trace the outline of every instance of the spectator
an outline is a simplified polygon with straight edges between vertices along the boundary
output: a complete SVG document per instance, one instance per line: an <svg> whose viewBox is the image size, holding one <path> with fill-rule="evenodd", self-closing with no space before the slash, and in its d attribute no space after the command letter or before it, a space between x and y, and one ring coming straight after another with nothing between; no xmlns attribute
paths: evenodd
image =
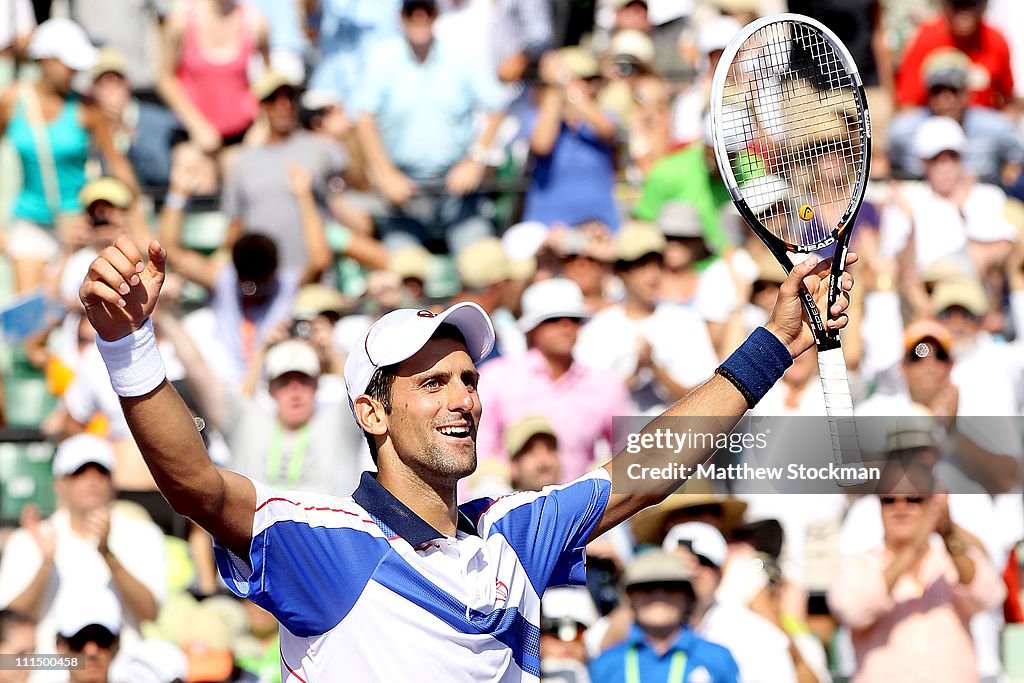
<svg viewBox="0 0 1024 683"><path fill-rule="evenodd" d="M498 79L506 86L506 106L513 111L518 111L526 107L530 91L526 81L535 75L542 56L552 45L552 4L543 0L499 0L494 6L487 34L490 40L493 61Z"/></svg>
<svg viewBox="0 0 1024 683"><path fill-rule="evenodd" d="M300 27L301 9L294 0L289 2L281 2L277 0L251 0L252 5L265 17L269 30L268 42L269 52L269 65L275 71L281 74L291 83L302 83L306 77L305 55L309 49L309 42Z"/></svg>
<svg viewBox="0 0 1024 683"><path fill-rule="evenodd" d="M80 590L68 596L60 606L57 615L57 653L66 657L73 656L82 659L82 665L69 667L67 680L71 683L107 683L109 670L120 646L122 626L122 609L117 597L108 590Z"/></svg>
<svg viewBox="0 0 1024 683"><path fill-rule="evenodd" d="M565 586L552 588L545 592L541 604L541 680L565 683L589 683L589 675L586 668L587 660L583 639L584 632L598 620L598 612L586 588Z"/></svg>
<svg viewBox="0 0 1024 683"><path fill-rule="evenodd" d="M91 94L102 113L117 151L128 158L141 186L165 187L168 183L171 169L171 148L174 132L178 124L174 115L162 106L136 98L133 91L134 85L128 78L128 65L123 55L114 48L103 48L99 54L99 61L91 71L92 83Z"/></svg>
<svg viewBox="0 0 1024 683"><path fill-rule="evenodd" d="M673 102L672 109L671 139L676 143L685 145L699 140L703 137L704 117L710 105L711 82L715 71L723 53L730 40L740 31L741 25L730 17L722 16L705 23L700 32L697 46L699 51L697 66L697 75L694 83L683 90Z"/></svg>
<svg viewBox="0 0 1024 683"><path fill-rule="evenodd" d="M424 247L417 245L412 245L393 252L389 263L388 270L398 276L406 293L410 305L415 305L426 301L425 285L431 279L432 255Z"/></svg>
<svg viewBox="0 0 1024 683"><path fill-rule="evenodd" d="M540 75L543 86L535 114L527 119L531 152L536 159L525 201L523 220L572 225L598 219L614 230L619 226L619 213L613 197L615 170L615 141L618 128L612 117L603 111L595 100L600 73L598 60L581 47L569 47L545 55L541 62Z"/></svg>
<svg viewBox="0 0 1024 683"><path fill-rule="evenodd" d="M1011 187L1019 175L1024 157L1024 144L1020 133L1009 118L986 107L969 103L968 82L972 67L966 54L953 48L941 48L932 52L923 63L923 77L928 90L926 105L905 111L895 118L890 129L890 142L889 153L894 173L902 177L921 178L924 173L923 163L914 153L914 139L919 128L932 116L942 116L954 119L963 129L967 139L963 162L968 171L977 177L980 182Z"/></svg>
<svg viewBox="0 0 1024 683"><path fill-rule="evenodd" d="M653 550L640 555L626 568L622 583L634 615L634 621L625 642L606 651L590 664L590 673L593 683L626 683L643 680L684 680L698 678L709 683L734 683L740 679L735 660L726 648L709 642L698 636L686 625L687 615L694 602L693 578L677 557L660 550Z"/></svg>
<svg viewBox="0 0 1024 683"><path fill-rule="evenodd" d="M720 177L717 165L715 148L710 125L710 117L706 115L704 121L704 134L703 141L688 146L663 158L653 167L643 183L641 197L633 209L633 214L640 220L650 222L656 221L665 203L673 200L691 203L696 207L700 216L705 236L717 254L730 243L722 224L720 212L731 203L728 191ZM736 168L749 168L751 163L737 161ZM736 180L742 183L749 179L741 173Z"/></svg>
<svg viewBox="0 0 1024 683"><path fill-rule="evenodd" d="M664 267L659 299L663 301L685 304L689 304L697 298L702 285L702 275L697 265L711 255L711 250L704 236L699 215L693 205L688 203L671 201L664 204L658 218L657 226L665 238Z"/></svg>
<svg viewBox="0 0 1024 683"><path fill-rule="evenodd" d="M121 651L112 664L109 671L109 683L172 683L189 680L188 661L179 647L169 641L148 639L138 643L134 646Z"/></svg>
<svg viewBox="0 0 1024 683"><path fill-rule="evenodd" d="M136 519L112 504L114 493L110 472L114 469L114 456L109 443L97 437L81 433L59 444L53 464L53 472L59 503L57 511L46 521L40 522L37 511L31 506L22 512L20 528L8 539L0 564L0 605L38 618L36 652L53 652L60 623L60 607L66 604L83 606L88 597L107 590L113 590L122 607L111 620L134 638L140 622L155 618L166 589L163 536L153 522ZM79 629L62 629L62 636L74 635Z"/></svg>
<svg viewBox="0 0 1024 683"><path fill-rule="evenodd" d="M942 0L941 15L920 25L904 54L897 75L896 99L899 107L924 106L927 102L927 90L922 71L924 60L935 50L945 47L953 47L967 54L972 64L971 74L967 84L971 104L999 109L1006 108L1014 99L1014 81L1008 44L999 30L983 20L987 0Z"/></svg>
<svg viewBox="0 0 1024 683"><path fill-rule="evenodd" d="M838 619L851 629L857 669L852 680L856 683L879 681L978 681L974 649L966 622L975 612L1001 605L1005 591L987 557L970 535L951 522L945 496L911 486L905 480L879 496L884 534L884 547L856 554L840 564L828 594L829 606ZM933 534L938 534L943 544L932 544Z"/></svg>
<svg viewBox="0 0 1024 683"><path fill-rule="evenodd" d="M381 45L372 58L354 107L359 114L357 130L378 187L389 207L380 227L383 240L392 250L411 243L421 243L435 250L446 244L448 251L456 253L474 241L491 233L493 228L481 214L480 195L476 194L487 168L488 151L501 122L501 92L493 75L459 57L458 50L435 39L432 29L438 13L437 0L404 0L401 15L403 38ZM480 110L486 112L486 122L474 140L473 117Z"/></svg>
<svg viewBox="0 0 1024 683"><path fill-rule="evenodd" d="M35 652L35 621L17 612L5 609L0 611L0 652L6 656L21 657L28 656ZM0 670L0 683L25 683L30 672L26 669L19 670L5 667Z"/></svg>
<svg viewBox="0 0 1024 683"><path fill-rule="evenodd" d="M351 102L362 84L372 61L370 55L374 48L400 35L399 14L402 0L323 0L317 3L319 14L318 26L320 59L310 79L310 89L331 91L347 102Z"/></svg>
<svg viewBox="0 0 1024 683"><path fill-rule="evenodd" d="M231 220L227 241L229 245L244 233L259 233L267 235L278 245L281 266L289 270L300 269L313 258L302 236L303 217L301 199L291 189L289 169L299 166L311 176L313 194L318 214L325 215L348 165L348 160L341 147L328 143L322 136L299 129L299 106L295 87L278 72L267 71L255 86L253 91L268 125L269 135L265 144L248 146L238 154L237 161L225 178L221 209Z"/></svg>
<svg viewBox="0 0 1024 683"><path fill-rule="evenodd" d="M588 317L579 288L561 277L532 284L523 294L520 325L526 336L528 351L520 356L500 358L482 368L479 389L481 400L489 406L480 423L477 446L481 458L507 458L508 454L504 447L507 428L525 416L541 414L549 419L557 431L561 471L560 482L571 481L592 467L601 439L612 444L612 417L629 414L628 396L622 383L610 373L583 365L572 358L581 322Z"/></svg>
<svg viewBox="0 0 1024 683"><path fill-rule="evenodd" d="M671 404L712 375L718 361L704 322L694 310L659 301L664 261L665 238L655 227L635 221L623 228L618 237L616 251L616 271L625 286L625 300L598 313L582 329L573 355L581 364L613 371L630 389L634 404L644 415L660 412L659 406ZM679 338L687 339L686 351L682 352L678 343Z"/></svg>
<svg viewBox="0 0 1024 683"><path fill-rule="evenodd" d="M277 244L266 235L251 233L239 237L231 248L231 262L227 263L186 249L181 244L181 231L184 218L183 210L195 186L195 179L186 169L177 167L172 175L171 189L161 215L160 236L178 273L187 279L202 285L212 292L210 308L214 316L204 331L192 326L191 331L202 339L205 335L213 345L207 344L203 350L208 353L211 367L227 382L236 384L240 381L253 354L263 342L271 328L289 318L291 302L301 284L313 281L328 267L330 255L314 196L311 174L301 167L292 165L288 170L289 187L298 200L302 218L302 234L309 260L302 268L289 268L280 264ZM192 325L200 325L200 320L193 319Z"/></svg>
<svg viewBox="0 0 1024 683"><path fill-rule="evenodd" d="M83 27L93 44L114 50L125 57L125 78L135 87L150 93L154 91L159 58L159 43L152 38L174 6L173 0L135 0L127 3L122 0L77 0L69 3L72 19Z"/></svg>
<svg viewBox="0 0 1024 683"><path fill-rule="evenodd" d="M777 614L770 618L751 610L748 605L731 603L724 604L716 599L716 592L722 583L723 573L727 568L728 546L720 531L710 524L699 522L689 522L672 527L661 545L665 552L679 556L691 576L696 602L690 614L690 624L698 636L727 648L735 659L744 683L782 683L786 681L797 682L796 664L790 653L790 641L785 631L773 621L777 619Z"/></svg>
<svg viewBox="0 0 1024 683"><path fill-rule="evenodd" d="M505 305L511 271L508 259L498 238L485 238L466 247L458 256L456 264L462 290L449 302L471 301L481 306L491 318L496 334L496 344L487 360L503 356L514 356L525 352L527 347L525 338L516 321L515 316Z"/></svg>
<svg viewBox="0 0 1024 683"><path fill-rule="evenodd" d="M648 545L661 546L669 530L676 525L692 521L706 522L728 537L741 522L747 506L746 502L694 488L685 491L686 495L672 495L664 502L643 511L633 518L631 525L634 537L638 545Z"/></svg>
<svg viewBox="0 0 1024 683"><path fill-rule="evenodd" d="M303 286L296 295L292 307L292 320L289 333L297 338L307 340L316 352L320 361L321 373L318 391L318 400L322 403L329 403L343 406L348 404L342 378L342 372L345 356L335 348L336 324L345 316L353 312L355 302L332 287L316 283Z"/></svg>
<svg viewBox="0 0 1024 683"><path fill-rule="evenodd" d="M562 276L576 283L583 293L585 306L588 312L592 314L604 309L612 303L608 297L609 276L611 275L611 264L614 259L614 246L613 237L609 228L599 221L590 221L570 229L554 228L548 235L548 242L552 251L559 257Z"/></svg>
<svg viewBox="0 0 1024 683"><path fill-rule="evenodd" d="M256 99L251 92L248 69L252 56L261 55L265 66L269 66L268 27L265 20L254 7L240 0L191 0L174 11L163 24L160 66L157 84L158 93L178 117L183 127L181 143L174 153L194 165L197 185L201 193L212 193L218 187L220 174L226 171L233 153L226 152L242 142L258 111Z"/></svg>
<svg viewBox="0 0 1024 683"><path fill-rule="evenodd" d="M66 18L46 21L34 32L28 55L39 63L42 75L33 85L14 84L0 95L0 133L6 133L21 159L22 183L13 212L13 221L7 232L7 253L13 260L15 287L21 293L42 284L45 266L58 255L62 244L71 240L83 228L79 213L78 194L85 183L85 167L91 148L98 149L115 175L134 189L135 180L128 161L117 152L99 109L83 101L71 88L75 71L86 71L96 63L97 53L80 27Z"/></svg>
<svg viewBox="0 0 1024 683"><path fill-rule="evenodd" d="M648 13L648 2L644 0L614 0L615 14L613 30L617 31L624 30L634 30L650 34L652 28Z"/></svg>
<svg viewBox="0 0 1024 683"><path fill-rule="evenodd" d="M891 203L883 209L881 220L881 251L883 256L900 260L903 271L902 281L912 285L918 280L916 274L943 259L958 258L970 274L982 274L1005 259L1017 237L1016 229L1003 217L1007 199L1004 192L995 186L975 183L965 172L962 161L968 142L959 124L947 117L933 117L920 126L914 140L914 153L924 163L925 183L897 186ZM917 315L928 315L928 310L917 310ZM916 226L928 226L927 232ZM918 305L925 300L917 296Z"/></svg>
<svg viewBox="0 0 1024 683"><path fill-rule="evenodd" d="M557 434L547 418L539 415L528 415L509 425L505 432L505 452L509 454L510 470L510 481L514 491L538 491L547 486L557 484L560 480L560 460Z"/></svg>

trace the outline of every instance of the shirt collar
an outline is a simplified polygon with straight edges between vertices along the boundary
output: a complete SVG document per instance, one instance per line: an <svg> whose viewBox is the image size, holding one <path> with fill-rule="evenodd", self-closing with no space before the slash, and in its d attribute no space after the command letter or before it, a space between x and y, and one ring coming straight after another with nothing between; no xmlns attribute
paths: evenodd
<svg viewBox="0 0 1024 683"><path fill-rule="evenodd" d="M551 378L551 373L549 365L539 350L535 348L530 348L526 353L528 367L535 373ZM572 361L566 373L565 373L554 382L562 381L563 378L575 376L581 371L581 367L578 362Z"/></svg>
<svg viewBox="0 0 1024 683"><path fill-rule="evenodd" d="M688 626L684 626L675 640L672 645L671 651L677 650L686 652L690 649L692 640L694 636L692 629ZM651 648L648 644L644 633L640 627L634 622L630 629L626 642L631 645L640 647Z"/></svg>
<svg viewBox="0 0 1024 683"><path fill-rule="evenodd" d="M415 513L378 482L374 473L364 472L361 477L360 483L352 498L362 507L391 530L415 548L437 539L446 538L445 534L439 532ZM475 525L459 510L457 529L469 535L478 535Z"/></svg>

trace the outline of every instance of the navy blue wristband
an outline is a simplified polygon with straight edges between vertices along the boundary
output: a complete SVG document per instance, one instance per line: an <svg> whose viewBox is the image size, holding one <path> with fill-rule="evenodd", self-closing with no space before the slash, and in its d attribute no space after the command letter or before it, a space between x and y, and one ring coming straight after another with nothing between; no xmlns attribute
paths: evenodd
<svg viewBox="0 0 1024 683"><path fill-rule="evenodd" d="M773 334L763 327L758 327L748 338L716 371L732 383L743 395L747 402L749 408L753 408L756 404L782 376L793 360L786 346Z"/></svg>

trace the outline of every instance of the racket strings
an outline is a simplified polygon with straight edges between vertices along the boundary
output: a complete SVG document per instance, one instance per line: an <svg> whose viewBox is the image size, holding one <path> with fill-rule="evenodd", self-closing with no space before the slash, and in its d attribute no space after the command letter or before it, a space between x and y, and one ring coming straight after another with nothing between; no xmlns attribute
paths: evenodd
<svg viewBox="0 0 1024 683"><path fill-rule="evenodd" d="M764 225L784 241L795 246L819 244L835 236L854 201L854 194L866 152L866 132L860 122L855 83L833 46L818 30L805 24L776 21L755 32L741 45L726 76L723 101L723 135L735 169L744 181L739 192L756 213L766 211L775 218ZM783 192L779 182L756 182L756 176L773 176L784 184Z"/></svg>

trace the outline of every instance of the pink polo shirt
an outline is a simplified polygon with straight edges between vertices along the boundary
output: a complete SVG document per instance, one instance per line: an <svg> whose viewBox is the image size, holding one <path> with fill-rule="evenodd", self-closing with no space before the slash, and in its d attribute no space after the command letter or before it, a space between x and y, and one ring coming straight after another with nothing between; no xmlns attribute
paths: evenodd
<svg viewBox="0 0 1024 683"><path fill-rule="evenodd" d="M546 361L538 350L532 349L524 354L496 359L482 366L479 388L483 411L478 433L478 453L480 458L508 458L504 445L505 428L524 417L537 414L546 417L555 429L558 438L561 467L561 483L572 481L591 469L595 454L595 446L602 437L612 443L612 417L632 415L632 408L627 389L617 375L609 371L593 369L574 362L560 378L553 379Z"/></svg>
<svg viewBox="0 0 1024 683"><path fill-rule="evenodd" d="M974 547L967 550L975 565L975 576L969 585L960 585L955 566L944 548L932 545L915 572L906 573L898 579L891 594L886 589L883 572L893 558L890 551L879 549L845 558L827 595L834 615L851 630L857 668L851 683L968 683L978 680L974 650L967 622L974 613L1000 605L1005 597L1005 587L986 557Z"/></svg>

